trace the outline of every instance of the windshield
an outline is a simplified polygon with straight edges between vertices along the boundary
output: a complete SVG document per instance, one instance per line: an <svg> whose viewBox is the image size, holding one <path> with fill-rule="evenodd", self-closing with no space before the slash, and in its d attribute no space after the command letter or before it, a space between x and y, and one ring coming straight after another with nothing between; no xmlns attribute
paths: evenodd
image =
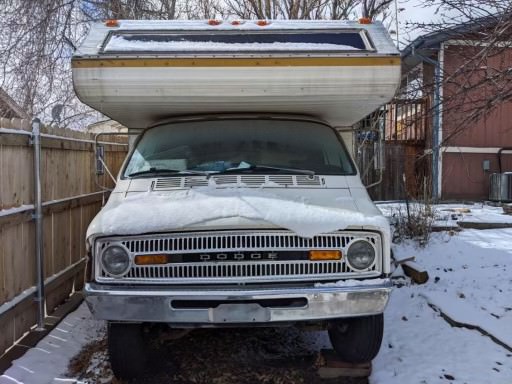
<svg viewBox="0 0 512 384"><path fill-rule="evenodd" d="M124 177L154 176L155 174L176 173L206 174L227 172L302 173L333 175L342 175L355 174L355 169L346 150L332 129L322 124L305 121L265 119L260 120L248 119L229 119L173 123L151 128L144 133L137 145L124 171Z"/></svg>

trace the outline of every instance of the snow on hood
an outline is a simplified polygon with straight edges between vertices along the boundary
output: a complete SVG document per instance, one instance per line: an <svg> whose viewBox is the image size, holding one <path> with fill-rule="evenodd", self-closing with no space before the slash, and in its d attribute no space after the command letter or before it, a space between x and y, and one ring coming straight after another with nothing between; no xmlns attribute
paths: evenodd
<svg viewBox="0 0 512 384"><path fill-rule="evenodd" d="M181 191L162 193L146 192L129 195L125 198L111 198L107 204L89 226L87 237L94 234L111 235L122 235L169 231L186 228L214 220L230 218L241 218L265 222L275 226L287 229L303 237L312 237L319 234L345 229L349 226L373 226L387 230L388 226L387 220L382 216L370 216L362 213L353 205L352 209L321 206L309 202L306 198L282 196L262 189L239 188L219 189L205 187ZM338 201L337 206L342 206Z"/></svg>

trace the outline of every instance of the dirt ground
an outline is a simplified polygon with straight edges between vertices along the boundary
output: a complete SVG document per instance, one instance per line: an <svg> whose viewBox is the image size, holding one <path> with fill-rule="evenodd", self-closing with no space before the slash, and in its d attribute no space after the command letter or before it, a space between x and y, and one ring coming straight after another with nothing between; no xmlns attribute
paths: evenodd
<svg viewBox="0 0 512 384"><path fill-rule="evenodd" d="M130 382L136 384L162 383L175 384L301 384L333 383L346 384L368 384L367 378L351 379L321 379L317 374L317 368L322 362L320 349L330 346L325 332L318 331L312 332L301 331L295 328L243 328L241 329L206 329L196 330L179 339L160 344L156 343L151 348L149 365L146 373L141 378ZM71 362L68 375L86 383L121 383L113 378L108 360L106 337L86 346Z"/></svg>

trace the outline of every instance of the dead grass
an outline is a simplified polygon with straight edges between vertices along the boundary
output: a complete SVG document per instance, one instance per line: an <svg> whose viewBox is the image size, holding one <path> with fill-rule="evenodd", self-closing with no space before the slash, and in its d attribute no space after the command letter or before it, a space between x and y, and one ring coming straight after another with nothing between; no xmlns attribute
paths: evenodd
<svg viewBox="0 0 512 384"><path fill-rule="evenodd" d="M79 375L86 370L90 363L92 356L96 353L102 351L106 349L106 339L98 340L89 343L84 346L78 355L74 356L71 360L68 366L68 376L75 376Z"/></svg>
<svg viewBox="0 0 512 384"><path fill-rule="evenodd" d="M393 239L393 243L400 243L407 239L411 239L417 242L419 246L423 247L428 244L432 231L432 227L436 218L436 213L434 207L428 202L423 202L415 201L413 202L406 202L405 206L400 205L392 211Z"/></svg>

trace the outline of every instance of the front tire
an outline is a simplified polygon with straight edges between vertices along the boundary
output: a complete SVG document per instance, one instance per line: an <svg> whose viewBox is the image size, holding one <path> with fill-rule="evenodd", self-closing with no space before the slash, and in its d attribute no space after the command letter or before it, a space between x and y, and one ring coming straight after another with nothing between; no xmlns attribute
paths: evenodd
<svg viewBox="0 0 512 384"><path fill-rule="evenodd" d="M126 323L118 323L108 322L108 349L110 362L114 375L119 379L127 380L138 377L143 373L146 366L147 358L147 345L144 339L142 324Z"/></svg>
<svg viewBox="0 0 512 384"><path fill-rule="evenodd" d="M384 323L383 314L337 320L330 323L328 332L332 344L338 356L344 361L350 363L363 363L371 361L379 352L383 336L383 327Z"/></svg>

